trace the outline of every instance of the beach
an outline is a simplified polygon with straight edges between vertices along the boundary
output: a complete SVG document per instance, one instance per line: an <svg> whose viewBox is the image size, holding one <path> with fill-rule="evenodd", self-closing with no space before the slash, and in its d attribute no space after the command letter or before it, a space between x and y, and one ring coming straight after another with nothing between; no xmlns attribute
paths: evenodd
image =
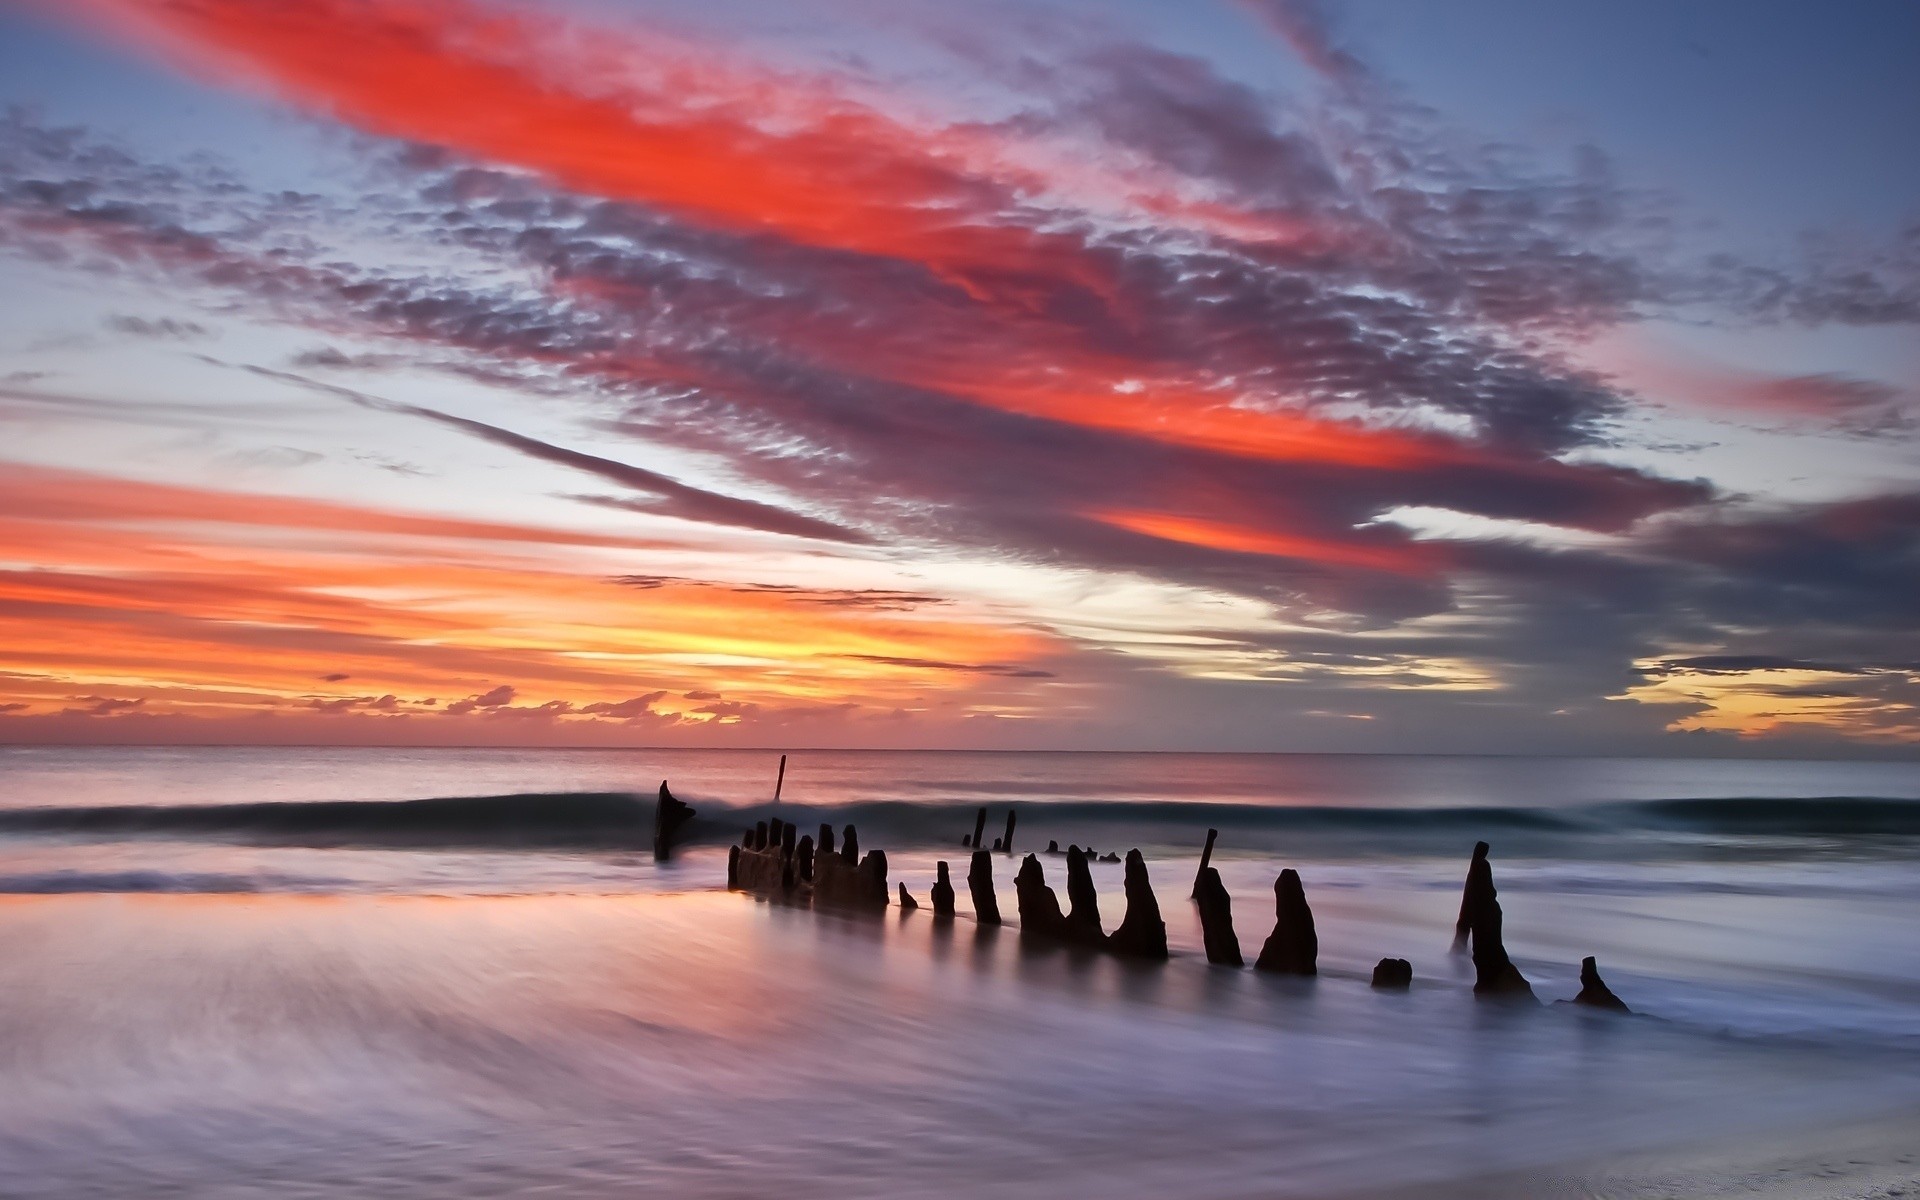
<svg viewBox="0 0 1920 1200"><path fill-rule="evenodd" d="M936 859L957 861L977 802L1020 805L1020 852L1071 840L1145 852L1174 954L1155 965L1041 943L960 917L942 926L924 908L869 917L787 907L725 890L725 844L765 806L764 755L337 753L326 771L298 752L13 752L0 864L1 1179L7 1196L1208 1196L1897 1196L1920 1180L1920 941L1912 934L1919 811L1911 768L1808 763L1781 769L1497 761L1188 763L1185 756L797 756L779 811L798 824L862 815L861 835L924 906ZM605 776L624 771L644 817L662 771L700 812L691 846L662 866L602 808L540 800L579 824L540 843L497 821L459 829L341 809L325 829L247 805L458 795L611 795ZM1215 854L1249 959L1272 924L1274 872L1299 869L1320 930L1320 976L1299 980L1208 966L1187 892L1208 825L1224 830ZM1492 840L1509 947L1543 1004L1512 1007L1475 1000L1470 967L1448 945L1475 833ZM1725 808L1709 828L1699 802L1794 798L1732 795L1765 774L1778 790L1855 796L1823 826L1794 806ZM1590 953L1635 1016L1561 1007ZM1369 988L1372 962L1389 954L1414 963L1411 991ZM1109 929L1123 912L1118 864L1092 868ZM1597 790L1541 804L1538 790L1556 770ZM144 823L47 814L152 809ZM1015 856L994 859L1009 921ZM1391 793L1387 778L1425 781L1421 795ZM1064 891L1061 860L1041 854L1051 885ZM414 775L437 762L445 790Z"/></svg>

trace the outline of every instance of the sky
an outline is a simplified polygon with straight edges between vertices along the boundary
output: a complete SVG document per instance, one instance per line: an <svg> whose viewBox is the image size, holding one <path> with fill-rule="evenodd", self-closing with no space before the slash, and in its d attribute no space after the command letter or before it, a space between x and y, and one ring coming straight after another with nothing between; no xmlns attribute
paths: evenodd
<svg viewBox="0 0 1920 1200"><path fill-rule="evenodd" d="M1185 0L821 0L0 0L0 743L807 746L1910 757L1920 745L1920 379L1920 5L1882 3Z"/></svg>

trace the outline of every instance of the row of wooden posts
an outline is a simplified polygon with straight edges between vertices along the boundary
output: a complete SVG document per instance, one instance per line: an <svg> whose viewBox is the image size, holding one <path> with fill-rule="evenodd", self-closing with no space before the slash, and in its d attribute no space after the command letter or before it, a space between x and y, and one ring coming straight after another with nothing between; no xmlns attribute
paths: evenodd
<svg viewBox="0 0 1920 1200"><path fill-rule="evenodd" d="M848 823L837 843L832 825L821 824L817 838L776 817L756 823L728 853L728 887L790 902L861 911L883 911L891 902L884 851L860 852L856 828ZM1071 844L1065 852L1068 907L1062 908L1037 855L1027 854L1014 877L1021 935L1098 949L1128 957L1163 960L1169 957L1165 925L1140 851L1131 849L1124 858L1125 915L1114 931L1105 931L1088 865L1092 852ZM1475 994L1488 997L1532 999L1532 987L1507 955L1502 936L1503 916L1492 877L1488 843L1479 842L1471 857L1455 931L1455 952L1469 952L1475 969ZM1288 867L1275 879L1275 924L1253 965L1256 969L1306 977L1317 974L1318 938L1300 875ZM1237 968L1245 965L1233 924L1230 897L1210 860L1219 831L1209 828L1192 891L1209 963ZM980 848L987 813L980 809L972 836L961 839L972 850L967 879L976 921L984 925L1002 924L992 871L992 851ZM1583 960L1578 1004L1628 1011L1601 979L1593 957ZM929 898L936 921L954 919L956 896L948 862L941 859ZM1385 958L1374 968L1372 986L1402 990L1412 984L1412 967L1406 959ZM1010 807L1004 835L993 843L996 851L1010 854L1017 817ZM903 911L919 909L919 903L900 882L897 900Z"/></svg>

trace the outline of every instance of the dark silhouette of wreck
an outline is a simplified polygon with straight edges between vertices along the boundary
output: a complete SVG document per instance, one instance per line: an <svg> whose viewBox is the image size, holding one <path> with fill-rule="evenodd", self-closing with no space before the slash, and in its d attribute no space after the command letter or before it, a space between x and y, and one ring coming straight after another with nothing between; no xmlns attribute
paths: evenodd
<svg viewBox="0 0 1920 1200"><path fill-rule="evenodd" d="M728 887L782 902L849 911L880 912L891 904L886 853L877 849L861 855L856 827L847 825L837 841L831 825L821 824L817 841L776 817L754 824L728 852ZM1071 844L1066 851L1067 907L1063 910L1038 855L1026 854L1013 880L1022 939L1101 949L1122 956L1160 961L1169 958L1165 924L1140 851L1127 852L1124 873L1126 913L1112 933L1104 932L1086 850ZM1456 926L1455 951L1470 950L1476 974L1474 992L1483 997L1533 999L1532 988L1510 959L1502 942L1502 918L1485 841L1474 847ZM1318 936L1298 871L1288 867L1274 880L1276 922L1253 966L1259 970L1302 976L1317 975ZM1231 898L1217 870L1204 858L1193 887L1206 954L1210 964L1237 968L1246 965L1232 921ZM977 923L991 927L1002 923L994 882L991 851L974 848L967 877ZM1621 1013L1631 1012L1601 979L1594 957L1582 960L1580 993L1569 1003ZM929 895L935 921L955 919L955 892L948 861L941 860ZM1372 972L1371 987L1402 991L1411 987L1413 968L1406 958L1382 958ZM662 785L662 813L670 801L686 812L656 817L656 830L679 828L693 812L672 798ZM921 907L900 883L897 896L903 913ZM1014 823L1010 815L1002 846L1010 845ZM1206 859L1210 859L1216 831L1208 830ZM984 829L985 809L976 817L976 832Z"/></svg>

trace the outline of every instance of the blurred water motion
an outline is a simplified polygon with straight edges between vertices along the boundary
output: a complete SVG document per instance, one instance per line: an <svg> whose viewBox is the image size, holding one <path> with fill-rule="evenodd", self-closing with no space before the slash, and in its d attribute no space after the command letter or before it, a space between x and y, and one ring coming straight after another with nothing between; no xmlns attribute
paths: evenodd
<svg viewBox="0 0 1920 1200"><path fill-rule="evenodd" d="M324 844L202 831L0 829L0 1193L11 1197L242 1196L1361 1196L1403 1187L1435 1195L1505 1171L1568 1180L1623 1154L1903 1112L1920 1097L1920 941L1911 932L1920 874L1905 834L1827 828L1704 832L1635 818L1604 830L1576 812L1568 828L1493 836L1509 947L1544 999L1571 997L1580 955L1598 954L1612 986L1649 1020L1477 1005L1447 944L1472 830L1444 825L1368 848L1364 825L1268 830L1278 843L1225 836L1217 856L1248 951L1270 927L1277 867L1299 867L1320 926L1323 977L1305 982L1207 968L1187 894L1202 829L1169 824L1150 863L1177 958L1162 968L1031 945L1010 929L935 925L926 912L864 920L785 909L726 892L717 841L658 868L644 852L574 846ZM281 792L270 760L210 759L156 771L146 805L610 790L611 760L642 790L662 772L651 758L509 760L453 755L431 780L406 751ZM1539 809L1752 794L1740 778L1659 778L1657 766L1611 766L1609 784L1544 805L1532 789L1559 766L1437 771L1435 794L1371 797L1373 805ZM143 768L138 755L33 763L12 809L127 804ZM1019 780L1079 809L1023 798L1022 837L1115 841L1072 833L1111 796L1070 793L1062 765L969 765L988 788ZM950 756L884 756L827 796L797 755L788 790L821 807L895 801L916 780L955 770ZM1184 803L1252 803L1258 770L1316 779L1310 798L1331 808L1364 786L1325 764L1222 767ZM1789 782L1804 795L1902 797L1905 777L1805 768ZM1135 781L1123 802L1163 802L1181 767L1086 761L1090 779ZM959 857L927 836L895 846L862 830L923 901L936 857ZM1389 953L1414 961L1412 993L1372 992L1365 972ZM1109 928L1121 915L1118 866L1094 868ZM936 789L958 834L980 793ZM1413 773L1367 761L1351 768L1364 780ZM767 755L720 765L745 781ZM995 859L1006 900L1017 859Z"/></svg>

